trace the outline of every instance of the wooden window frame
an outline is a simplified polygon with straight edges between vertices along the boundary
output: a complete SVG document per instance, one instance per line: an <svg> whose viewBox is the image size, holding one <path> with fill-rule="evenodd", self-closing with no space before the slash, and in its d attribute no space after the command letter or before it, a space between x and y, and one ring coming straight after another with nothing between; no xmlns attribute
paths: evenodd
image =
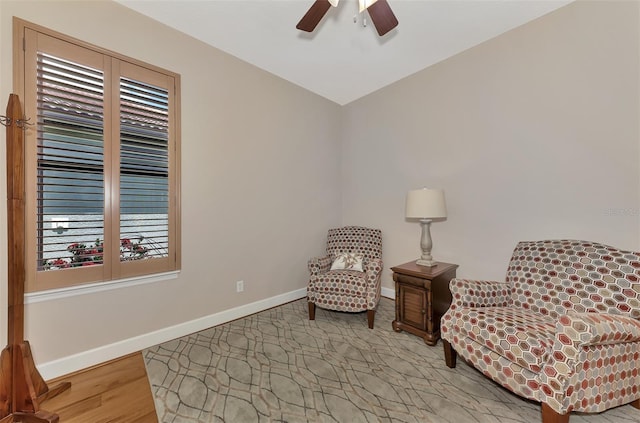
<svg viewBox="0 0 640 423"><path fill-rule="evenodd" d="M35 211L37 206L36 195L36 181L37 129L35 125L27 129L25 135L25 173L26 291L33 292L61 289L129 278L141 277L179 270L181 265L180 200L180 75L175 73L119 54L14 17L13 21L14 57L14 90L23 100L23 110L27 118L36 116L37 93L35 87L25 85L36 78L36 66L26 61L40 49L36 44L36 40L50 53L61 47L65 53L73 50L73 57L82 57L85 64L95 63L99 69L104 69L104 122L112 122L103 126L105 144L104 155L104 236L105 248L103 265L54 270L37 271L38 244ZM169 91L169 226L168 257L122 262L120 258L119 182L120 177L119 149L119 85L120 77L136 79L165 88Z"/></svg>

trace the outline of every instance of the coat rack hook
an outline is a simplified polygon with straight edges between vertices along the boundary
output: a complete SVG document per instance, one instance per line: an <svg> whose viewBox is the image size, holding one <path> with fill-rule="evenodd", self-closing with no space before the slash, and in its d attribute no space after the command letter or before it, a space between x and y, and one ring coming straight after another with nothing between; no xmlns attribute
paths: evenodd
<svg viewBox="0 0 640 423"><path fill-rule="evenodd" d="M29 122L31 118L24 118L20 119L16 119L15 122L16 126L20 128L25 129L29 126L36 125L33 123ZM0 124L6 127L10 127L14 121L13 119L4 115L0 115Z"/></svg>
<svg viewBox="0 0 640 423"><path fill-rule="evenodd" d="M27 118L23 117L22 119L18 119L16 122L16 125L20 128L26 129L28 126L32 126L35 124L28 121L30 121L30 118Z"/></svg>

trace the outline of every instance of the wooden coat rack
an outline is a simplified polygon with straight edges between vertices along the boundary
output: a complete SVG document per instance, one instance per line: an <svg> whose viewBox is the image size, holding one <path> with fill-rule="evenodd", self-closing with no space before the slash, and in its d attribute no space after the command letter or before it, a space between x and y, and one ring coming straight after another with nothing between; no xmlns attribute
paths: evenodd
<svg viewBox="0 0 640 423"><path fill-rule="evenodd" d="M50 389L36 368L28 341L24 340L24 302L25 280L25 214L24 187L25 165L24 130L27 124L24 119L18 95L10 94L3 123L6 127L7 204L8 242L8 344L2 351L0 358L0 423L20 422L31 423L55 423L59 421L58 415L40 409L40 403L47 398L52 397L70 388L70 382L63 382Z"/></svg>

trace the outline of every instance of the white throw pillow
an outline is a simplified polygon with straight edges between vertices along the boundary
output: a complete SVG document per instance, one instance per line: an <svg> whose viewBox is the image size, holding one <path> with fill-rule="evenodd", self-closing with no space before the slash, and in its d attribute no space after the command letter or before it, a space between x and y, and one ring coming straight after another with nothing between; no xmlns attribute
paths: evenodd
<svg viewBox="0 0 640 423"><path fill-rule="evenodd" d="M340 253L336 255L331 267L331 270L353 270L363 272L363 255L355 253Z"/></svg>

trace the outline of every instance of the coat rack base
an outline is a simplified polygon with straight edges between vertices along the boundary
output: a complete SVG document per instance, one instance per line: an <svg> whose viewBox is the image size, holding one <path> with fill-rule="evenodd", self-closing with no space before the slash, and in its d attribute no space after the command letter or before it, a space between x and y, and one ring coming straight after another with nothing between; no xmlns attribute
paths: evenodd
<svg viewBox="0 0 640 423"><path fill-rule="evenodd" d="M59 419L58 415L39 409L40 403L46 399L51 398L71 388L71 383L65 382L57 384L52 388L48 386L36 368L28 341L23 341L22 343L6 346L0 355L0 423L18 422L31 423L57 423ZM12 368L16 373L11 374Z"/></svg>

